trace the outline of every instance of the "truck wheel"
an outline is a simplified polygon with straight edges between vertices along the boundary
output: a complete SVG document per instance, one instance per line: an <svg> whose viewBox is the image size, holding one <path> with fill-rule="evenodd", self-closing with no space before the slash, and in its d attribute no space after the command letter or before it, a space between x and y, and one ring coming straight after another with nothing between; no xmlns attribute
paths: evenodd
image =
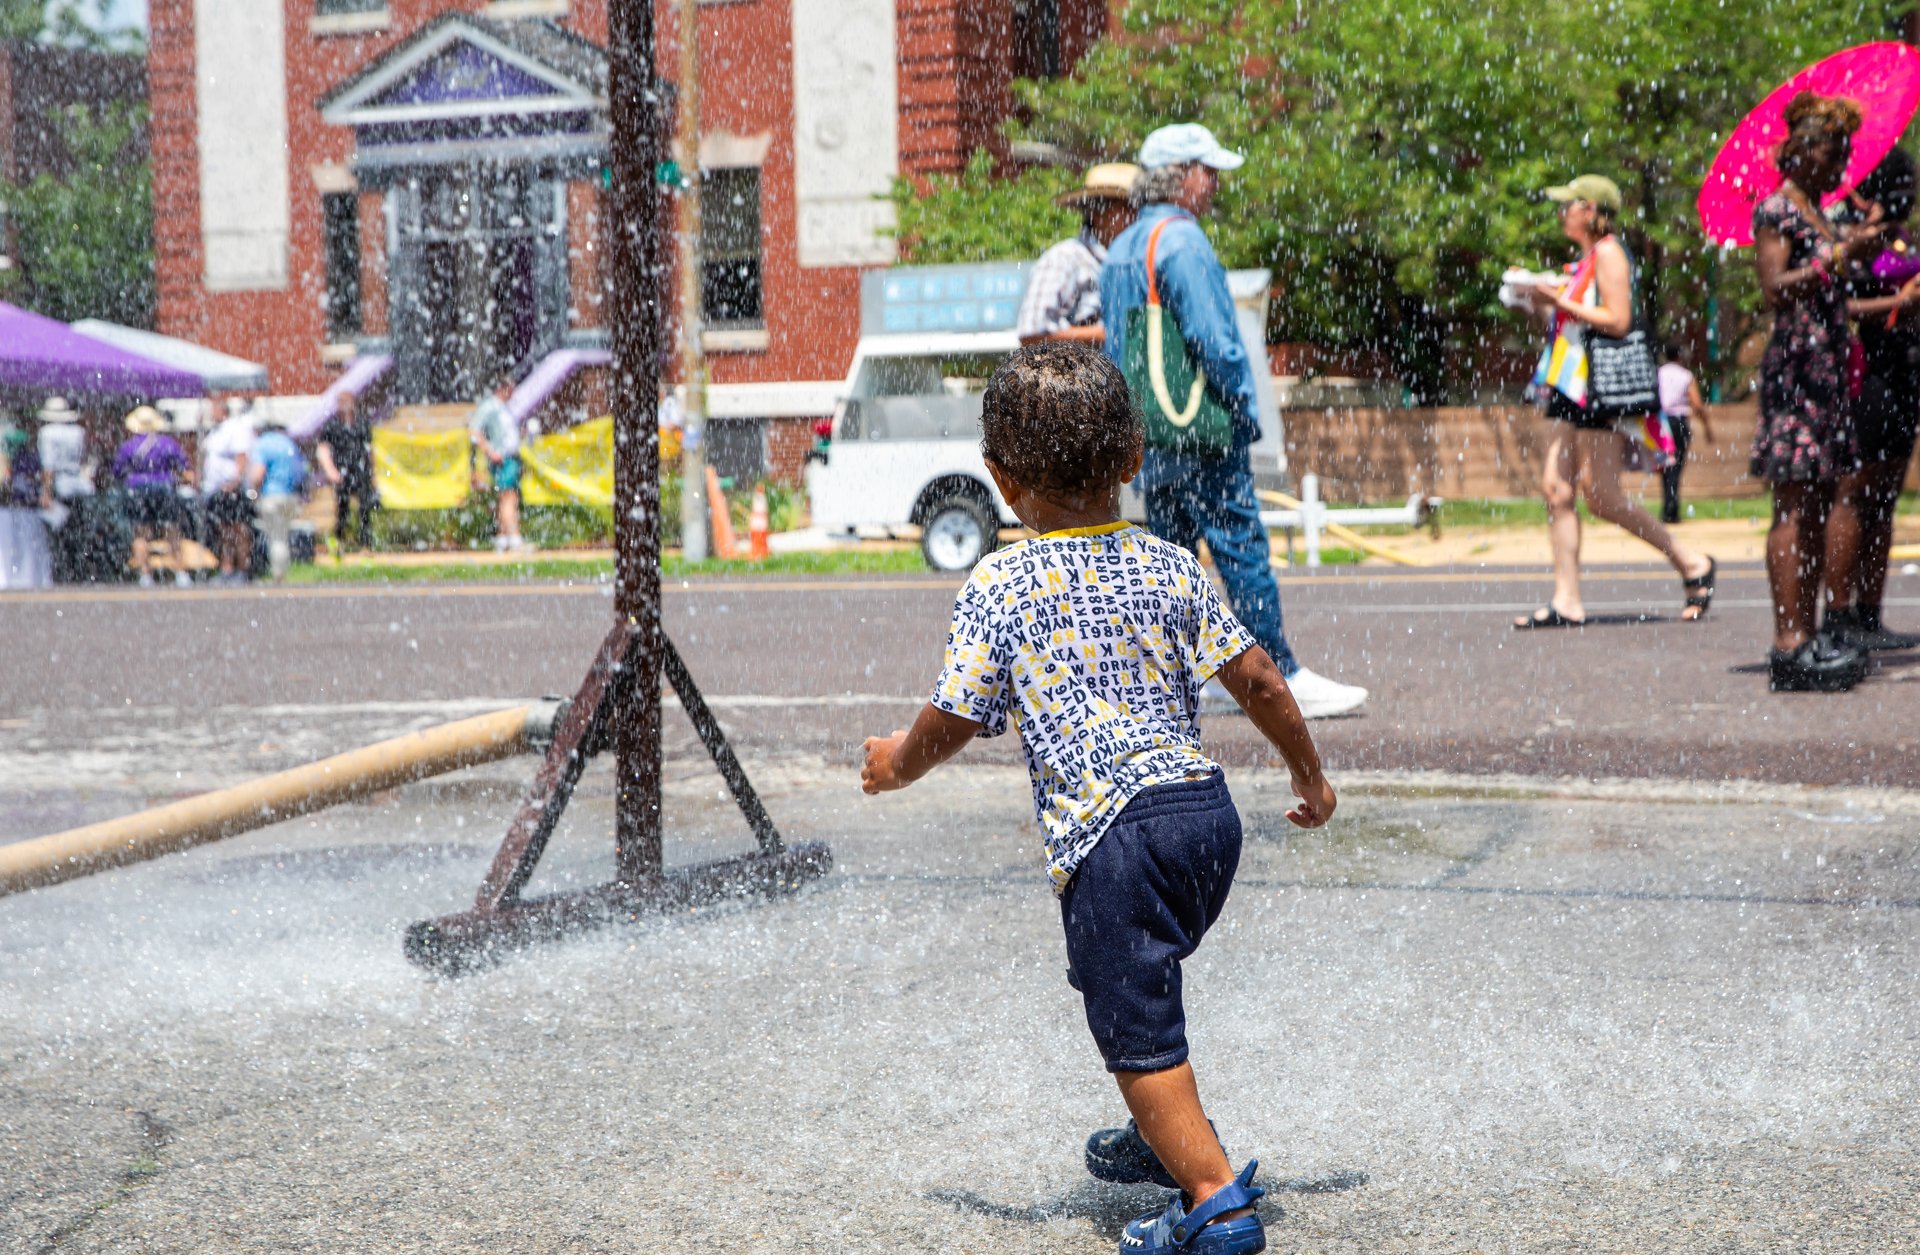
<svg viewBox="0 0 1920 1255"><path fill-rule="evenodd" d="M928 509L922 537L922 553L928 565L935 570L956 572L969 570L998 544L998 527L992 509L973 496L956 494L939 500Z"/></svg>

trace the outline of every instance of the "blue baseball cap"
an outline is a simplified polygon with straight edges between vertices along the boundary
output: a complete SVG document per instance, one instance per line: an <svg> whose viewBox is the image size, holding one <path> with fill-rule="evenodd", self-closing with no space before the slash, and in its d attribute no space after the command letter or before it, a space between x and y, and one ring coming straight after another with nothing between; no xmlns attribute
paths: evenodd
<svg viewBox="0 0 1920 1255"><path fill-rule="evenodd" d="M1208 128L1196 123L1166 125L1154 131L1144 140L1139 153L1139 164L1145 169L1155 169L1178 164L1202 163L1216 170L1232 170L1241 166L1246 158L1221 145Z"/></svg>

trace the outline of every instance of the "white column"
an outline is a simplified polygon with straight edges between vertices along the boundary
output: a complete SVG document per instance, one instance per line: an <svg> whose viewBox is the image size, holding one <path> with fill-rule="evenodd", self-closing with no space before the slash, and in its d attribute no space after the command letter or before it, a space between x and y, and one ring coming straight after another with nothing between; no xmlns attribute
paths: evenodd
<svg viewBox="0 0 1920 1255"><path fill-rule="evenodd" d="M194 0L196 103L204 282L208 291L285 290L289 274L290 188L283 4L274 0Z"/></svg>
<svg viewBox="0 0 1920 1255"><path fill-rule="evenodd" d="M882 232L894 223L893 206L884 199L898 170L898 76L894 0L793 0L794 142L798 256L802 267L884 265L894 260L894 241Z"/></svg>

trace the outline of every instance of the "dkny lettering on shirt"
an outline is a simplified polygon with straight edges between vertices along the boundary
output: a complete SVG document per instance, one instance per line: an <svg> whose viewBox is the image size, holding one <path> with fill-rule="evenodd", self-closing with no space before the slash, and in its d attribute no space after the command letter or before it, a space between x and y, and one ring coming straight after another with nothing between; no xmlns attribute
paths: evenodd
<svg viewBox="0 0 1920 1255"><path fill-rule="evenodd" d="M1197 719L1200 689L1221 667L1255 643L1228 610L1192 554L1125 522L1102 527L1049 533L990 555L977 566L957 600L943 668L930 704L983 725L981 736L1000 736L1012 722L1019 732L1048 851L1048 872L1057 894L1126 803L1144 788L1209 773L1217 767L1201 750Z"/></svg>

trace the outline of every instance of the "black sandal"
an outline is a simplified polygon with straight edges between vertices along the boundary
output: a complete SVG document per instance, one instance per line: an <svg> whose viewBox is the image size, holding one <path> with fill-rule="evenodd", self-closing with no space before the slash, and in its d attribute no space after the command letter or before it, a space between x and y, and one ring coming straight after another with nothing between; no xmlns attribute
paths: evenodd
<svg viewBox="0 0 1920 1255"><path fill-rule="evenodd" d="M1700 576L1688 579L1683 578L1683 587L1686 592L1682 621L1698 622L1704 618L1711 605L1715 589L1715 579L1717 572L1717 561L1710 556L1708 570ZM1684 616L1684 609L1698 608L1699 614L1689 619Z"/></svg>
<svg viewBox="0 0 1920 1255"><path fill-rule="evenodd" d="M1530 616L1513 622L1513 627L1517 630L1526 630L1560 628L1580 628L1586 625L1586 618L1574 619L1563 615L1550 603L1535 610Z"/></svg>

